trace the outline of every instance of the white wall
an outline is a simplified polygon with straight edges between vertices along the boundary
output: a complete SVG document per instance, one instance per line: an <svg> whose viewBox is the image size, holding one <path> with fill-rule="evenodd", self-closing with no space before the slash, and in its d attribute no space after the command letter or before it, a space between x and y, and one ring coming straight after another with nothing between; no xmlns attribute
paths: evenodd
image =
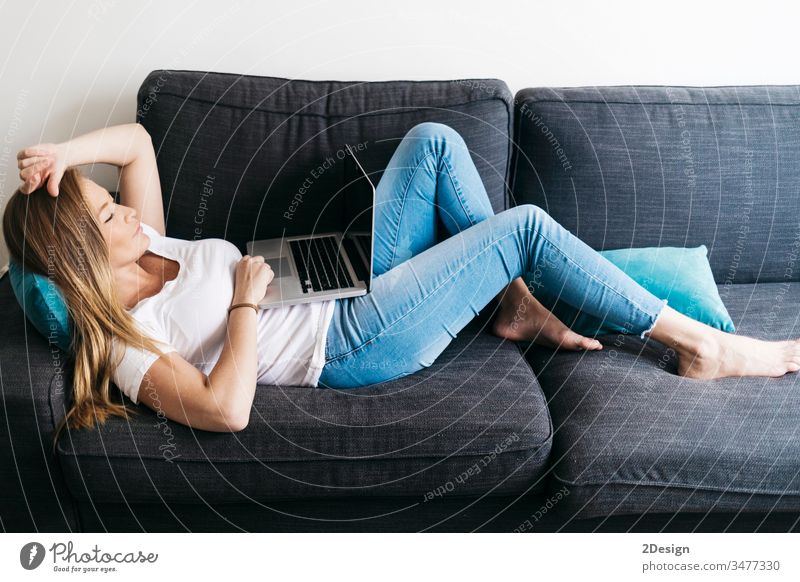
<svg viewBox="0 0 800 582"><path fill-rule="evenodd" d="M607 3L582 1L461 1L408 0L357 2L351 0L268 2L227 0L188 2L96 0L58 1L11 0L0 4L0 208L19 183L15 152L30 144L61 141L102 126L134 121L136 91L148 72L157 68L205 70L313 79L372 80L495 77L505 80L513 91L533 85L670 84L705 85L738 84L791 84L800 82L795 56L797 17L789 12L790 3L760 1L748 3L673 0L656 4L632 0ZM101 166L90 173L100 184L113 190L117 171ZM6 263L5 249L0 248L0 272Z"/></svg>

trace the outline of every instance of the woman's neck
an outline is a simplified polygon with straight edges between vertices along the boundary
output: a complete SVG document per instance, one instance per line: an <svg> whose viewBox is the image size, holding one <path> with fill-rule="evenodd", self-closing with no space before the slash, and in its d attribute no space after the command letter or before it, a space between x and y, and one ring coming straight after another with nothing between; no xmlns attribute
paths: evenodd
<svg viewBox="0 0 800 582"><path fill-rule="evenodd" d="M115 283L118 295L126 309L130 309L137 305L140 301L157 293L160 287L160 278L157 274L149 272L140 266L137 261L116 270L115 275Z"/></svg>

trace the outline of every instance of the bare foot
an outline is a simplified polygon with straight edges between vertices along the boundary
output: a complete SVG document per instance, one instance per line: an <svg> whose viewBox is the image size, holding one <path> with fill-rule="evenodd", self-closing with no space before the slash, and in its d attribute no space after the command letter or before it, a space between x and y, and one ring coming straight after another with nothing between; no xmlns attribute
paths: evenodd
<svg viewBox="0 0 800 582"><path fill-rule="evenodd" d="M514 282L500 301L499 311L495 316L492 331L497 336L516 341L531 341L536 344L552 348L561 348L569 350L602 350L602 345L598 340L580 335L571 330L529 293L523 282L521 288Z"/></svg>
<svg viewBox="0 0 800 582"><path fill-rule="evenodd" d="M768 341L727 333L694 320L666 306L649 336L674 349L678 355L678 373L682 376L695 379L710 379L726 377L757 376L776 377L800 370L800 339L780 341Z"/></svg>
<svg viewBox="0 0 800 582"><path fill-rule="evenodd" d="M800 368L800 339L781 341L765 341L745 336L731 334L712 328L708 342L704 342L696 352L676 348L679 358L678 371L679 375L696 379L710 379L726 377L753 376L780 377L789 372L797 372Z"/></svg>

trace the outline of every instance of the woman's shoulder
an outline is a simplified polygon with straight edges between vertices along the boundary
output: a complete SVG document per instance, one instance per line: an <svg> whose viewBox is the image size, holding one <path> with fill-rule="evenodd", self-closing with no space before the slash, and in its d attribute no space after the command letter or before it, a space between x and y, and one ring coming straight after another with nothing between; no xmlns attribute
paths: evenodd
<svg viewBox="0 0 800 582"><path fill-rule="evenodd" d="M218 238L209 238L193 240L188 240L166 236L159 233L152 227L142 222L143 231L149 236L153 247L162 249L171 247L174 248L178 247L185 248L187 252L196 252L213 255L220 254L233 259L241 258L241 253L236 245L226 240Z"/></svg>

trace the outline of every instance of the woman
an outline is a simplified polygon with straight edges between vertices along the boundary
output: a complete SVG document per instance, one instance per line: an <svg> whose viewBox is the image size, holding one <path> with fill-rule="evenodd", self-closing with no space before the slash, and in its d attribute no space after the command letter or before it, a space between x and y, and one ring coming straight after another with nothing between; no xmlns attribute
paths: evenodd
<svg viewBox="0 0 800 582"><path fill-rule="evenodd" d="M365 296L259 312L258 304L274 275L262 257L242 256L234 246L217 238L193 242L165 237L162 197L151 139L141 125L131 124L99 130L61 144L43 144L23 149L18 156L22 187L10 198L4 218L4 233L12 255L36 272L51 273L63 292L74 323L75 380L73 405L65 422L72 427L88 427L112 414L125 415L124 407L110 400L110 378L130 397L180 423L211 431L240 431L247 425L257 382L346 388L373 384L410 374L432 363L456 335L496 295L500 299L492 330L497 336L572 350L601 350L600 341L573 333L533 297L529 290L545 285L569 304L672 347L679 357L679 375L695 378L756 375L777 376L800 369L800 340L770 342L723 333L676 312L533 205L522 205L494 216L478 173L459 134L442 124L425 123L415 126L400 143L377 187L374 291ZM120 204L115 204L108 191L70 168L95 161L120 166ZM451 236L437 245L435 227L437 215Z"/></svg>

